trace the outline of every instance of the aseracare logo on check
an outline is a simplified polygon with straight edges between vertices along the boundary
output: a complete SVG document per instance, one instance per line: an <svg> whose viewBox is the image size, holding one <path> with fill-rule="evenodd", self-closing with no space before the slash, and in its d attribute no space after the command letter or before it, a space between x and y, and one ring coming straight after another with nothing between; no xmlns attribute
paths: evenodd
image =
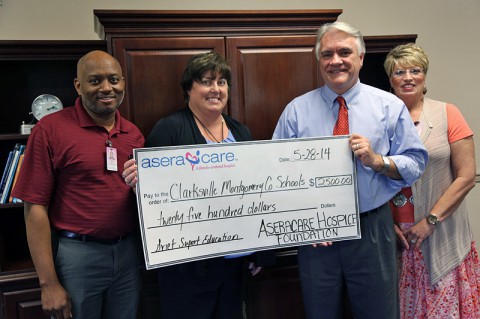
<svg viewBox="0 0 480 319"><path fill-rule="evenodd" d="M206 153L202 154L199 150L192 152L188 151L183 155L157 157L143 158L141 161L141 167L146 169L149 168L155 168L177 166L184 166L189 164L194 171L196 165L207 164L219 164L232 162L236 160L235 154L232 152L218 152Z"/></svg>

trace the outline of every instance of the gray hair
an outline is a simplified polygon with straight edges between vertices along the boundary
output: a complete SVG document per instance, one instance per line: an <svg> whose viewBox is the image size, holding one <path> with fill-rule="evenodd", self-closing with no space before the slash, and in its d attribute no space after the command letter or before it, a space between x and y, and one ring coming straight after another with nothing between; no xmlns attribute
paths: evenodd
<svg viewBox="0 0 480 319"><path fill-rule="evenodd" d="M315 54L318 61L321 49L321 43L320 43L322 39L325 34L333 29L339 30L348 34L356 40L358 53L360 55L364 55L366 52L365 44L361 32L356 28L348 23L336 21L332 23L327 23L318 29L316 39Z"/></svg>

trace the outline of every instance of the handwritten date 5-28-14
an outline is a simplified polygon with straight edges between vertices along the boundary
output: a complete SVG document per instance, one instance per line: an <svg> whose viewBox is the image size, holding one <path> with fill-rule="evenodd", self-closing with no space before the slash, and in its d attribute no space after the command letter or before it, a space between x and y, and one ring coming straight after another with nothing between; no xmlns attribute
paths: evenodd
<svg viewBox="0 0 480 319"><path fill-rule="evenodd" d="M321 148L317 150L316 148L309 148L302 150L298 149L294 150L293 159L294 161L313 160L329 160L330 156L330 148Z"/></svg>

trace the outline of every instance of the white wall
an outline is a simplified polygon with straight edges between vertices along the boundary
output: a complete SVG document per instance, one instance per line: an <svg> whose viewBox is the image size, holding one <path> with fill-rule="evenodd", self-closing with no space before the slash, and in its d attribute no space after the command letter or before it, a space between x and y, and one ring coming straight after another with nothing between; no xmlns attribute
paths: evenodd
<svg viewBox="0 0 480 319"><path fill-rule="evenodd" d="M375 0L295 0L245 0L241 1L209 0L202 1L188 0L84 0L77 1L67 0L0 0L0 40L94 40L99 38L94 29L93 9L210 10L274 10L313 9L344 9L338 20L349 22L359 28L365 35L418 34L417 43L428 52L430 60L430 68L427 80L428 93L429 97L453 103L460 108L476 135L476 150L477 172L480 172L480 148L479 144L480 120L480 113L477 109L478 100L480 61L478 57L480 49L480 0L409 0L397 1ZM469 195L470 215L476 235L480 240L480 216L474 208L480 206L480 184Z"/></svg>

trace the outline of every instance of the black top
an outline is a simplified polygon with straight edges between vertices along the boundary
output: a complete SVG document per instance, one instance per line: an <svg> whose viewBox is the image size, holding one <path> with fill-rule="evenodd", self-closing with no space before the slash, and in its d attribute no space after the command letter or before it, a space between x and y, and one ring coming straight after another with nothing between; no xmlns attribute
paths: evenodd
<svg viewBox="0 0 480 319"><path fill-rule="evenodd" d="M145 147L175 146L180 145L208 144L206 140L201 133L195 121L192 111L187 107L172 114L167 117L160 120L154 126L145 143ZM251 140L251 135L249 129L244 125L230 117L224 114L223 117L227 126L234 137L236 141L247 141Z"/></svg>

